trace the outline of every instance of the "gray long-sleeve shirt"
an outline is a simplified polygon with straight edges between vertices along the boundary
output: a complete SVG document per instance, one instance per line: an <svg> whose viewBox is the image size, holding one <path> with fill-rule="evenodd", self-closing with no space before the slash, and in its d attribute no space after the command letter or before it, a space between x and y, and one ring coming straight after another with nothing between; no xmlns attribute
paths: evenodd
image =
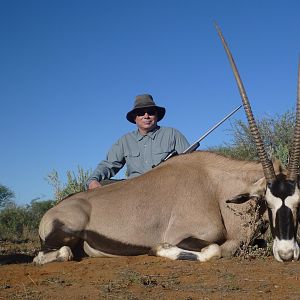
<svg viewBox="0 0 300 300"><path fill-rule="evenodd" d="M107 155L106 159L100 162L86 183L87 185L93 180L102 181L100 180L108 179L116 175L118 172L126 163L127 167L127 173L129 178L140 175L152 169L152 166L158 164L170 153L175 150L180 154L189 146L187 139L177 130L173 128L157 126L154 130L145 135L141 135L138 130L128 133L123 136L112 146Z"/></svg>

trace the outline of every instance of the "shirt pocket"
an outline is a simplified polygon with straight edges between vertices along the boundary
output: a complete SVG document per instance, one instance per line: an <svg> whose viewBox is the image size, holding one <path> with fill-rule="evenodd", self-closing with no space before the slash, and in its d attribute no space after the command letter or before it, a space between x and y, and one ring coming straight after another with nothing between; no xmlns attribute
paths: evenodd
<svg viewBox="0 0 300 300"><path fill-rule="evenodd" d="M132 173L133 172L140 172L140 151L138 150L133 150L129 151L125 151L124 155L126 160L128 176L129 176L129 178Z"/></svg>
<svg viewBox="0 0 300 300"><path fill-rule="evenodd" d="M124 156L127 157L136 157L140 156L140 151L138 150L130 150L132 151L127 150L126 152L125 150Z"/></svg>

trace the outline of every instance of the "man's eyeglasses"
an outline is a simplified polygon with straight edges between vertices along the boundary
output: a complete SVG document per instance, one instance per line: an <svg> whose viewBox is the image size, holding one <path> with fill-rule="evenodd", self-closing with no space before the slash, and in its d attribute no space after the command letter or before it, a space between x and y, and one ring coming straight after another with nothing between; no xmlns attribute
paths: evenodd
<svg viewBox="0 0 300 300"><path fill-rule="evenodd" d="M148 108L146 109L141 109L136 111L136 115L139 116L144 116L146 112L149 116L154 116L157 112L158 111L154 108Z"/></svg>

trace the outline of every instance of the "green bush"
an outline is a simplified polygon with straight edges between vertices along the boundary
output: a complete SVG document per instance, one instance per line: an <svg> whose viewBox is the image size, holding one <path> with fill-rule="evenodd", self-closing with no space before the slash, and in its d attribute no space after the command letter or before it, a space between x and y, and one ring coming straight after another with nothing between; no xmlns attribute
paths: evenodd
<svg viewBox="0 0 300 300"><path fill-rule="evenodd" d="M86 171L81 167L78 166L77 173L77 175L75 172L68 170L66 176L67 174L67 182L66 184L62 184L57 171L53 170L46 178L48 182L54 189L54 193L56 201L58 202L70 195L75 193L80 192L85 190L85 183L92 173L91 170Z"/></svg>
<svg viewBox="0 0 300 300"><path fill-rule="evenodd" d="M42 201L33 200L29 205L23 206L17 206L15 203L5 208L0 211L0 240L10 240L12 241L29 239L33 237L38 237L38 227L41 219L45 212L52 207L56 202L52 200Z"/></svg>
<svg viewBox="0 0 300 300"><path fill-rule="evenodd" d="M23 230L26 222L26 209L22 207L12 206L1 210L0 215L0 231L1 239L5 239L16 240L20 238L23 234Z"/></svg>
<svg viewBox="0 0 300 300"><path fill-rule="evenodd" d="M289 148L292 141L295 122L295 112L289 111L281 115L277 115L274 117L265 117L256 121L261 135L265 145L265 148L269 156L273 158L279 159L284 166L288 165L289 152ZM232 139L231 143L227 143L217 147L209 149L234 158L246 160L257 160L258 158L255 144L250 133L248 124L238 119L232 126L232 130L228 131L232 134Z"/></svg>
<svg viewBox="0 0 300 300"><path fill-rule="evenodd" d="M27 220L26 224L30 230L38 229L38 228L40 221L43 216L49 209L55 205L55 201L53 200L46 200L42 201L34 200L26 207L27 215Z"/></svg>

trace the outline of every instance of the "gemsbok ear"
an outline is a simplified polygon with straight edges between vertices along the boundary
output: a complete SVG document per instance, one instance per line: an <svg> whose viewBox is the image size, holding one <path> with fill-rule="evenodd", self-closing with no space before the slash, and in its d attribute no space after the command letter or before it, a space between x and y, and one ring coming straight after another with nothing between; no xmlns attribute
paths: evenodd
<svg viewBox="0 0 300 300"><path fill-rule="evenodd" d="M226 204L227 203L241 204L253 199L255 200L260 199L265 195L266 189L266 181L265 177L263 177L250 186L249 185L249 189L247 189L242 193L230 199L226 200Z"/></svg>

